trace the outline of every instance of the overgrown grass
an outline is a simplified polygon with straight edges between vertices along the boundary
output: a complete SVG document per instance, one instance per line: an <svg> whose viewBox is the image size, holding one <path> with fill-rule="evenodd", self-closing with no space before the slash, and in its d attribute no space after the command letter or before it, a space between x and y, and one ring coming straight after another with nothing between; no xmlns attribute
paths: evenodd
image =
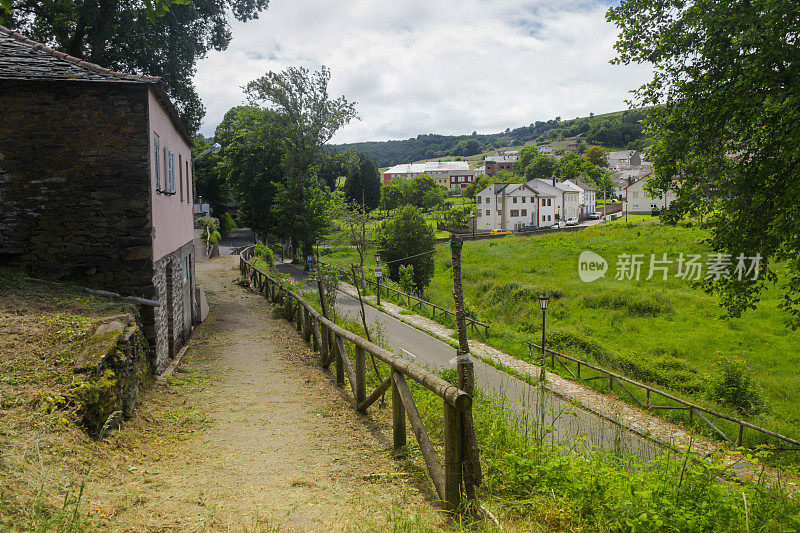
<svg viewBox="0 0 800 533"><path fill-rule="evenodd" d="M528 359L527 342L541 340L541 315L537 295L545 291L552 298L547 313L547 342L550 347L648 382L703 404L738 416L736 406L713 394L714 386L723 377L717 369L735 357L752 371L754 390L765 400L766 412L748 419L794 438L800 437L800 414L792 391L800 390L800 334L787 329L778 306L780 286L769 286L757 308L736 319L725 318L716 298L675 277L676 265L671 265L669 277L663 282L660 273L646 281L650 253L676 259L679 253L708 253L705 230L694 226L665 227L647 216L630 217L627 224L622 220L582 230L531 237L508 237L501 240L466 242L463 252L463 277L466 303L477 311L479 319L491 324L489 343L516 357ZM437 252L437 271L425 297L447 309L452 307L452 278L449 250ZM581 282L578 275L578 257L583 250L592 250L610 261L606 277L590 283ZM614 280L616 257L624 253L646 254L640 281Z"/></svg>

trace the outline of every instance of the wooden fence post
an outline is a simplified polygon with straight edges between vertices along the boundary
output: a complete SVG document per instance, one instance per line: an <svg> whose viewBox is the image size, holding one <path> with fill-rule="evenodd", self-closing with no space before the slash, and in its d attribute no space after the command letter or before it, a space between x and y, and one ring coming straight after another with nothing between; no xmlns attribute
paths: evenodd
<svg viewBox="0 0 800 533"><path fill-rule="evenodd" d="M356 381L355 386L355 397L357 406L366 399L366 367L365 352L363 348L357 345L355 347L355 377Z"/></svg>
<svg viewBox="0 0 800 533"><path fill-rule="evenodd" d="M406 439L407 435L405 410L402 399L398 390L394 373L392 373L392 402L393 424L393 438L394 448L397 449L404 447L407 443Z"/></svg>
<svg viewBox="0 0 800 533"><path fill-rule="evenodd" d="M344 374L344 364L342 358L347 356L347 354L342 354L339 347L342 344L338 342L338 335L334 334L333 345L330 347L335 350L335 359L336 381L338 386L344 386L345 381Z"/></svg>
<svg viewBox="0 0 800 533"><path fill-rule="evenodd" d="M443 401L444 409L444 440L445 448L444 459L445 495L444 499L448 509L452 511L456 510L460 504L462 472L462 439L463 433L461 413L455 407L450 405L447 401Z"/></svg>

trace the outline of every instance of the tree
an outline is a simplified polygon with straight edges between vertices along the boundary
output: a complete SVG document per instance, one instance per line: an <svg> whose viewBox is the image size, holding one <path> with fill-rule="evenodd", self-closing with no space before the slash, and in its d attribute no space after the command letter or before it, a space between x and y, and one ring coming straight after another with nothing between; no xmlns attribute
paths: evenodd
<svg viewBox="0 0 800 533"><path fill-rule="evenodd" d="M379 249L382 257L387 263L390 279L397 282L401 279L399 270L401 265L412 265L414 284L418 292L422 293L432 279L434 272L434 261L433 252L436 240L434 231L425 220L418 208L406 204L393 217L383 223L379 240Z"/></svg>
<svg viewBox="0 0 800 533"><path fill-rule="evenodd" d="M381 187L380 207L387 211L392 211L404 205L405 200L408 195L407 190L410 186L410 180L403 178L395 178Z"/></svg>
<svg viewBox="0 0 800 533"><path fill-rule="evenodd" d="M588 162L600 167L607 167L608 165L607 151L600 146L590 146L583 151L583 156Z"/></svg>
<svg viewBox="0 0 800 533"><path fill-rule="evenodd" d="M363 202L368 211L378 207L380 200L381 189L380 176L377 166L372 158L362 153L358 153L355 157L353 162L348 169L344 189L347 200L360 203Z"/></svg>
<svg viewBox="0 0 800 533"><path fill-rule="evenodd" d="M325 145L338 130L357 116L354 104L346 100L344 96L331 100L328 95L329 69L323 66L319 71L312 73L304 67L290 67L280 73L270 72L244 86L250 103L267 105L276 112L285 126L282 136L276 139L284 153L283 164L286 176L281 200L284 226L303 246L303 255L311 255L314 243L327 225L327 221L321 222L317 215L321 206L313 204L325 195L313 193L313 200L306 202L307 194L321 187L315 172L326 156Z"/></svg>
<svg viewBox="0 0 800 533"><path fill-rule="evenodd" d="M23 33L30 38L82 59L115 70L161 77L166 90L175 104L188 131L192 134L197 131L205 111L193 83L196 61L212 50L225 50L231 40L229 15L242 22L257 18L260 12L267 9L269 0L148 0L144 2L112 0L80 1L48 0L12 0L13 11L5 13L0 9L0 24Z"/></svg>
<svg viewBox="0 0 800 533"><path fill-rule="evenodd" d="M343 233L346 243L355 247L360 259L360 270L363 274L364 266L364 252L368 241L373 236L369 226L369 214L360 201L350 201L340 192L336 192L333 197L333 216L343 227L344 231Z"/></svg>
<svg viewBox="0 0 800 533"><path fill-rule="evenodd" d="M649 110L646 123L655 136L651 151L655 174L648 184L651 191L673 190L678 198L661 217L670 223L685 217L708 215L707 222L711 232L710 243L715 252L752 257L760 253L759 275L708 278L704 288L718 294L731 317L755 307L768 282L777 282L776 265L786 269L789 281L782 285L782 308L788 312L790 327L800 327L800 218L794 215L800 210L800 195L795 194L800 178L800 59L797 43L800 13L794 1L734 0L720 3L709 0L657 3L641 0L624 0L608 11L607 18L622 29L616 45L618 63L649 63L654 70L653 80L636 90L636 99L640 104L658 106Z"/></svg>
<svg viewBox="0 0 800 533"><path fill-rule="evenodd" d="M410 185L406 192L407 195L404 200L405 204L414 205L422 209L431 209L443 203L446 195L444 188L438 185L434 179L429 175L425 174L420 174L410 179Z"/></svg>
<svg viewBox="0 0 800 533"><path fill-rule="evenodd" d="M222 149L215 159L218 161L212 172L225 177L227 189L231 191L239 208L239 221L260 235L271 233L281 236L286 236L274 210L274 202L278 186L284 179L282 162L285 155L278 140L284 135L284 126L276 112L252 106L238 106L229 110L215 132L215 141L222 145ZM214 178L208 177L203 180L214 181Z"/></svg>
<svg viewBox="0 0 800 533"><path fill-rule="evenodd" d="M473 200L477 194L493 183L492 177L484 174L485 175L476 176L476 179L465 188L462 192L463 195Z"/></svg>
<svg viewBox="0 0 800 533"><path fill-rule="evenodd" d="M196 185L196 193L198 197L202 197L203 202L210 204L211 214L216 217L221 216L225 209L230 194L224 174L217 169L220 159L220 154L208 153L202 158L194 162L194 173ZM216 141L212 138L208 139L198 134L194 139L194 145L192 149L192 156L196 157L208 148Z"/></svg>
<svg viewBox="0 0 800 533"><path fill-rule="evenodd" d="M524 170L524 176L526 181L529 181L533 179L550 179L555 171L557 164L557 160L552 156L544 154L536 154L531 160Z"/></svg>
<svg viewBox="0 0 800 533"><path fill-rule="evenodd" d="M525 169L539 153L539 149L534 145L526 145L521 148L519 152L517 161L514 163L513 168L514 172L520 175L524 174Z"/></svg>
<svg viewBox="0 0 800 533"><path fill-rule="evenodd" d="M326 150L327 154L323 159L318 170L318 177L329 189L334 190L338 187L339 179L346 178L355 158L355 152L352 148L340 153L330 150Z"/></svg>

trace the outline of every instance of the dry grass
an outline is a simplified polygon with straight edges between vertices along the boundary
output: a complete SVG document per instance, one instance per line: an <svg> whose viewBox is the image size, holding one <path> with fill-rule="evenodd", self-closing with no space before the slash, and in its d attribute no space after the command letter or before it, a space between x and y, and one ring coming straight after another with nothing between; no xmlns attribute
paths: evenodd
<svg viewBox="0 0 800 533"><path fill-rule="evenodd" d="M155 390L145 395L135 419L128 422L126 433L113 433L101 442L92 441L77 424L77 417L69 407L53 408L53 399L59 397L76 380L71 367L84 339L98 319L132 311L130 306L94 297L70 288L28 281L17 272L3 268L0 272L0 411L0 528L34 530L79 529L92 524L100 524L114 513L97 495L105 491L108 483L124 478L125 472L143 460L164 453L160 444L180 439L202 422L196 415L175 409L175 396L167 404ZM177 393L187 387L174 384ZM158 419L160 424L149 424L152 419ZM171 410L173 417L163 416ZM135 450L135 461L129 460Z"/></svg>

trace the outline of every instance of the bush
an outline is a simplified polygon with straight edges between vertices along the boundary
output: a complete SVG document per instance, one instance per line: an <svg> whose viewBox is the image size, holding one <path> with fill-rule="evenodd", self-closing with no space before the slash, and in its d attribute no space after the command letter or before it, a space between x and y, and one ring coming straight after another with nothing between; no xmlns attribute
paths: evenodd
<svg viewBox="0 0 800 533"><path fill-rule="evenodd" d="M230 213L225 212L220 220L221 228L221 233L226 234L237 229L237 226L233 218Z"/></svg>
<svg viewBox="0 0 800 533"><path fill-rule="evenodd" d="M274 266L274 262L273 251L266 245L260 241L255 245L254 251L256 256L269 266L270 270Z"/></svg>
<svg viewBox="0 0 800 533"><path fill-rule="evenodd" d="M712 378L709 388L709 392L712 399L733 409L742 416L753 416L763 413L767 408L761 392L757 386L751 371L742 361L735 357L722 357L715 365L716 374Z"/></svg>
<svg viewBox="0 0 800 533"><path fill-rule="evenodd" d="M399 268L399 276L398 283L403 291L409 293L413 294L417 292L416 287L414 283L414 270L413 265L401 265Z"/></svg>

